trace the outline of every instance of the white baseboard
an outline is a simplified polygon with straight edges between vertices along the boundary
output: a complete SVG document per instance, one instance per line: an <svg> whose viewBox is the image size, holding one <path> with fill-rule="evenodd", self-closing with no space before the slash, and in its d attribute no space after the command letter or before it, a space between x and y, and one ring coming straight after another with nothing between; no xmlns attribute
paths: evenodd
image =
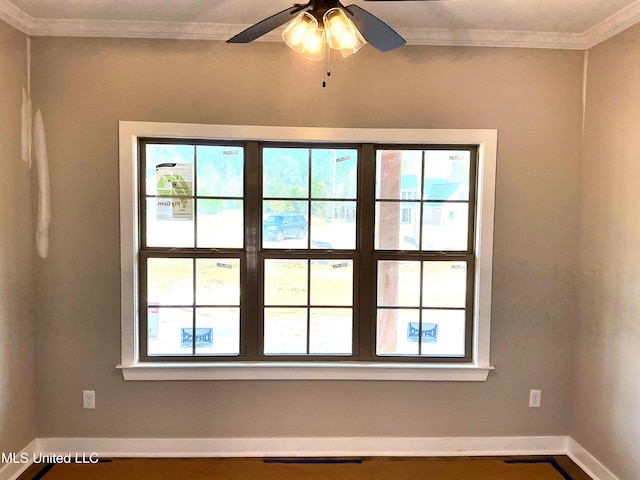
<svg viewBox="0 0 640 480"><path fill-rule="evenodd" d="M570 437L569 442L569 446L567 454L573 461L575 463L591 477L597 480L620 480L615 475L590 453L574 440Z"/></svg>
<svg viewBox="0 0 640 480"><path fill-rule="evenodd" d="M16 480L32 463L33 454L38 452L38 442L36 438L18 452L11 452L17 454L17 459L21 459L20 454L26 454L28 461L24 462L18 461L6 464L0 467L0 480ZM4 452L6 454L10 452Z"/></svg>
<svg viewBox="0 0 640 480"><path fill-rule="evenodd" d="M330 456L478 456L556 454L566 454L569 440L567 436L547 436L543 437L447 437L438 438L392 437L284 438L226 438L166 439L79 438L39 438L40 451L59 454L76 453L97 453L101 456L126 457L273 457Z"/></svg>
<svg viewBox="0 0 640 480"><path fill-rule="evenodd" d="M18 453L26 452L31 460L34 455L72 455L81 458L92 458L96 453L101 457L301 457L324 456L328 457L359 456L497 456L520 455L567 455L594 480L620 480L590 453L569 436L528 436L522 437L369 437L308 438L163 438L40 438L33 441ZM0 469L0 480L16 480L31 463L8 463Z"/></svg>

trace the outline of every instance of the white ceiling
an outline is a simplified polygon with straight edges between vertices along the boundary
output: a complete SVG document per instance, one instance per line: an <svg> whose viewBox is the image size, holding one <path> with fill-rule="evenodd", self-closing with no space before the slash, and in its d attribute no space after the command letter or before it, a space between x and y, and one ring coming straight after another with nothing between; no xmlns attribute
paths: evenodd
<svg viewBox="0 0 640 480"><path fill-rule="evenodd" d="M640 21L640 0L478 0L379 2L366 2L362 0L347 0L345 4L356 3L380 18L405 37L410 44L486 45L585 49ZM245 28L293 4L295 0L37 0L0 0L0 17L30 35L48 35L146 37L226 39ZM265 36L264 40L278 39L278 31Z"/></svg>

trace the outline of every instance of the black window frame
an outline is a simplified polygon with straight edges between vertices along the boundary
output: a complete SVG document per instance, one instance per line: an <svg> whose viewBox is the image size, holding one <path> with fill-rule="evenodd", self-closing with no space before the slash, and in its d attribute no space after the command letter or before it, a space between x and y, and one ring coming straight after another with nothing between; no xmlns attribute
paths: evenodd
<svg viewBox="0 0 640 480"><path fill-rule="evenodd" d="M221 140L139 137L138 147L139 172L145 172L146 152L145 146L149 144L234 146L244 148L244 244L242 249L180 248L147 247L146 242L146 188L144 174L139 174L138 217L138 243L139 301L138 344L140 361L153 363L172 362L317 362L442 363L471 363L474 357L475 253L475 241L477 225L477 204L479 147L473 144L391 144L328 142L290 142ZM271 147L354 149L358 150L358 171L356 209L356 246L354 250L307 249L293 250L265 249L262 244L262 150ZM377 150L445 150L470 151L468 237L467 250L458 252L374 250L376 157ZM147 355L147 289L146 260L153 257L168 258L203 258L240 258L240 336L239 355L185 355ZM338 257L353 259L353 310L352 355L265 355L260 353L263 345L264 321L264 261L271 258L334 259ZM438 261L463 260L467 265L465 355L458 357L446 356L376 355L376 320L377 262L381 260ZM420 194L413 200L398 198L398 202L427 203ZM194 201L194 231L197 223L197 202ZM192 194L197 198L197 188ZM370 283L360 279L371 279Z"/></svg>

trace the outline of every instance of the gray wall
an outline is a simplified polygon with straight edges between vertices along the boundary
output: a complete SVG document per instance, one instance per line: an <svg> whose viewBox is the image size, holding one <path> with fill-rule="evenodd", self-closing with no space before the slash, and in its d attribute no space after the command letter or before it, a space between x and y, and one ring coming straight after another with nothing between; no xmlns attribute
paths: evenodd
<svg viewBox="0 0 640 480"><path fill-rule="evenodd" d="M52 193L51 258L37 265L37 359L39 436L117 437L404 436L565 435L569 430L571 369L575 318L581 118L582 52L545 50L424 47L409 46L383 55L368 47L347 61L336 60L328 87L321 89L321 65L304 61L279 42L238 45L200 41L35 38L33 42L35 98L43 112L49 148ZM115 367L120 359L118 181L118 120L305 126L446 128L499 128L499 149L495 235L492 359L497 369L486 383L336 382L237 381L233 382L125 382ZM97 410L81 410L81 390L96 389ZM528 409L528 389L539 388L544 392L542 409Z"/></svg>
<svg viewBox="0 0 640 480"><path fill-rule="evenodd" d="M640 147L640 26L636 26L590 50L589 56L586 121L582 170L580 249L580 327L577 344L577 359L573 393L571 435L622 479L640 478L640 323L640 217L638 210L640 203L640 172L638 158Z"/></svg>
<svg viewBox="0 0 640 480"><path fill-rule="evenodd" d="M26 36L0 21L0 256L0 452L17 452L36 437L34 342L33 293L33 249L31 205L31 173L28 164L21 161L21 118L22 88L27 86L26 61Z"/></svg>
<svg viewBox="0 0 640 480"><path fill-rule="evenodd" d="M640 200L637 162L640 97L640 27L635 27L590 50L585 138L580 144L582 53L576 52L473 48L409 47L383 55L366 48L348 61L337 61L327 90L320 89L321 67L301 61L280 44L228 45L212 42L34 38L34 103L44 114L51 165L53 216L50 259L34 260L30 169L20 161L20 100L26 79L25 36L0 21L0 153L3 171L0 183L0 451L17 451L37 436L198 437L412 435L562 435L568 433L623 479L637 477L640 424L638 292L640 223L636 206ZM119 361L119 316L117 120L359 127L496 128L500 130L496 213L492 358L497 368L486 383L321 382L124 382L114 367ZM97 410L83 412L79 396L86 387L97 390ZM543 388L543 408L527 409L528 388ZM34 364L32 305L36 306L38 361ZM38 433L34 392L38 392ZM35 263L36 299L32 293Z"/></svg>

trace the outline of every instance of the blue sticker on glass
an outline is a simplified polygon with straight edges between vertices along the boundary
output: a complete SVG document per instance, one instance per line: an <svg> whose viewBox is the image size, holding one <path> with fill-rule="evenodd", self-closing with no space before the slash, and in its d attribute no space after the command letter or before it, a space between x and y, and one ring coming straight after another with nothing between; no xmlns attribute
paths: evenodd
<svg viewBox="0 0 640 480"><path fill-rule="evenodd" d="M196 348L213 348L213 328L196 328ZM181 328L181 347L191 348L193 344L193 328Z"/></svg>
<svg viewBox="0 0 640 480"><path fill-rule="evenodd" d="M149 305L147 320L148 332L148 339L153 340L157 339L158 331L158 322L159 310L156 303L150 302Z"/></svg>
<svg viewBox="0 0 640 480"><path fill-rule="evenodd" d="M438 339L438 334L439 324L435 323L422 323L422 343L437 343ZM418 342L418 338L420 327L419 322L409 322L407 332L407 341L412 342Z"/></svg>

